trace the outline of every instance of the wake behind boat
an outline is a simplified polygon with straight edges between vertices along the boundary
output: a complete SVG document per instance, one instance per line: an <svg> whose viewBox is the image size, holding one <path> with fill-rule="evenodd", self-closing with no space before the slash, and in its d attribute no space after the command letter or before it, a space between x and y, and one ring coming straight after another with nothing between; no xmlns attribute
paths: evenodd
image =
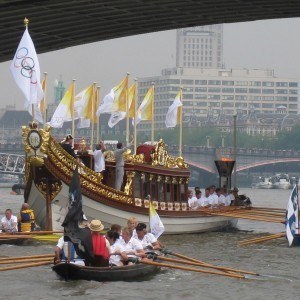
<svg viewBox="0 0 300 300"><path fill-rule="evenodd" d="M165 233L173 234L212 231L235 225L237 220L231 217L221 216L211 216L199 211L189 209L187 201L187 193L190 174L189 167L182 157L170 157L164 143L161 139L156 146L142 148L139 154L135 155L127 154L125 158L125 173L122 191L114 189L115 167L115 161L112 152L108 153L106 160L106 168L104 176L81 164L79 168L82 196L83 210L88 219L100 219L107 226L114 224L125 224L128 217L134 217L141 222L149 224L149 201L146 196L150 195L153 206L157 211L165 227ZM31 123L30 127L23 127L23 138L26 154L26 164L25 177L26 183L25 200L35 212L37 222L42 229L53 230L62 230L61 224L64 219L69 196L69 187L73 172L79 162L66 152L51 136L50 129L38 129L36 123ZM87 165L91 165L93 161L89 160ZM85 155L85 159L90 157Z"/></svg>

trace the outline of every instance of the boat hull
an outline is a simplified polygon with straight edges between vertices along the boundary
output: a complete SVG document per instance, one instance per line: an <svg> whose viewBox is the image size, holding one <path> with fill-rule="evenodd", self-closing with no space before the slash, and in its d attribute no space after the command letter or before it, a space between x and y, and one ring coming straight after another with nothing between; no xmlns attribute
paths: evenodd
<svg viewBox="0 0 300 300"><path fill-rule="evenodd" d="M144 280L152 276L160 270L160 268L153 266L143 264L139 264L130 266L116 267L92 267L82 266L70 263L59 263L51 268L62 278L66 280L77 280L110 281L133 281Z"/></svg>
<svg viewBox="0 0 300 300"><path fill-rule="evenodd" d="M195 233L214 231L220 230L231 227L235 227L237 223L237 219L221 216L210 216L204 215L200 212L194 211L177 212L173 211L160 211L159 214L162 221L165 227L165 234L172 234ZM98 202L82 194L83 211L89 220L96 219L100 219L108 229L113 224L120 224L121 226L125 226L129 217L135 217L139 222L143 222L149 225L149 214L148 209L137 208L134 206L125 205L121 208L115 207ZM62 188L51 203L52 221L52 229L56 231L64 230L61 226L66 214L66 209L68 201L68 191L69 187L63 183ZM45 228L46 223L46 211L45 200L43 196L32 181L32 184L28 198L28 203L35 213L36 221L42 229Z"/></svg>

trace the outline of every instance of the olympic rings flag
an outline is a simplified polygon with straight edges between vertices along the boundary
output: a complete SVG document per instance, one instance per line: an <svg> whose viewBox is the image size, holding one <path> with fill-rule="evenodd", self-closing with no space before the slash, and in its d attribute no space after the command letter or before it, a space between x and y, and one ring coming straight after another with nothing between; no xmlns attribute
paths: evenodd
<svg viewBox="0 0 300 300"><path fill-rule="evenodd" d="M27 25L23 35L16 52L14 58L10 67L11 72L16 83L21 90L24 94L26 98L25 107L32 112L31 108L32 104L36 106L43 98L43 92L42 87L40 81L40 69L38 59L33 42L29 34Z"/></svg>

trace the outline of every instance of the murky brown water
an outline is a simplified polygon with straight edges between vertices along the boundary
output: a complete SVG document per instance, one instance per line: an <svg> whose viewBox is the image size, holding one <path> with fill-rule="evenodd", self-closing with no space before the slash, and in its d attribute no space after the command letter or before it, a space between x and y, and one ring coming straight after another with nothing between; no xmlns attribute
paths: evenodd
<svg viewBox="0 0 300 300"><path fill-rule="evenodd" d="M239 231L229 232L219 232L162 237L162 241L171 250L215 264L254 271L268 276L254 277L244 280L233 279L225 277L169 269L163 271L147 281L131 283L123 282L102 283L83 281L66 282L58 279L54 272L47 266L28 269L0 272L0 299L61 299L65 298L80 299L198 299L283 299L291 298L299 299L300 289L300 265L298 260L300 255L300 248L289 248L285 239L276 240L262 244L256 244L246 247L238 247L237 242L248 238L255 237L259 233L267 232L274 233L284 231L284 225L240 220L238 224ZM241 191L250 196L255 206L268 206L285 208L291 191L277 190L260 190L242 189ZM53 251L54 245L44 244L38 244L29 246L16 246L0 245L0 256L13 256L48 253ZM5 208L10 207L16 212L22 203L22 196L9 196L9 189L0 189L0 214L2 214Z"/></svg>

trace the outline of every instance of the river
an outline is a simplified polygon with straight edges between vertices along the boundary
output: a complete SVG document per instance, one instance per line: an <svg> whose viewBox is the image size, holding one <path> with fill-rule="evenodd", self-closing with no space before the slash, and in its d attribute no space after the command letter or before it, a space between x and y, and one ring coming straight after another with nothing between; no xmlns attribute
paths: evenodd
<svg viewBox="0 0 300 300"><path fill-rule="evenodd" d="M186 299L284 299L292 298L299 299L300 291L300 265L298 261L300 252L298 247L289 248L286 240L282 238L261 244L255 244L245 247L238 247L237 242L254 237L261 233L275 233L284 231L284 225L263 222L239 220L238 225L238 230L227 232L217 232L171 236L162 236L161 240L171 250L214 264L253 271L266 276L253 276L244 280L177 270L166 269L155 276L146 281L134 282L110 282L104 283L84 281L66 282L57 278L56 274L48 266L1 272L0 289L0 299L61 299L65 298L72 299ZM251 199L255 207L256 206L285 208L291 191L277 190L241 189L240 194L246 193ZM22 246L0 245L1 252L0 256L14 256L49 253L53 253L54 245L41 243L34 245ZM16 213L23 201L22 196L9 195L10 189L0 189L0 216L8 206Z"/></svg>

